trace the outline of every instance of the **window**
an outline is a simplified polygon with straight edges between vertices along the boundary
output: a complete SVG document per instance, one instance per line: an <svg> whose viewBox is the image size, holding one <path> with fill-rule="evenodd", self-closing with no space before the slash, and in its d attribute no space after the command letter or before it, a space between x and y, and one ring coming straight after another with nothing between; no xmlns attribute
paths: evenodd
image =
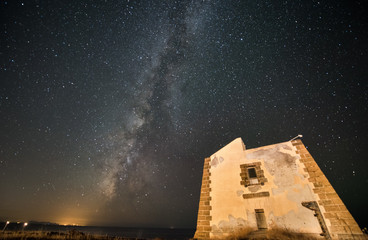
<svg viewBox="0 0 368 240"><path fill-rule="evenodd" d="M264 175L264 171L261 168L261 162L251 162L253 163L249 163L240 165L241 173L240 172L241 180L240 184L246 187L250 186L251 185L264 185L264 183L268 181L267 180Z"/></svg>
<svg viewBox="0 0 368 240"><path fill-rule="evenodd" d="M251 178L257 178L257 176L256 171L254 167L246 169L248 170L248 177Z"/></svg>

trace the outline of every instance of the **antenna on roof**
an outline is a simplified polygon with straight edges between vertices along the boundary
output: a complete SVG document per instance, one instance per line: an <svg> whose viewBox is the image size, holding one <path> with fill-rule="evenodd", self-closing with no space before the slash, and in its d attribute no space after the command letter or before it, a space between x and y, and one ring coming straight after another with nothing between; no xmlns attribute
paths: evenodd
<svg viewBox="0 0 368 240"><path fill-rule="evenodd" d="M290 141L294 140L298 138L302 138L304 136L300 134L290 140L288 141Z"/></svg>

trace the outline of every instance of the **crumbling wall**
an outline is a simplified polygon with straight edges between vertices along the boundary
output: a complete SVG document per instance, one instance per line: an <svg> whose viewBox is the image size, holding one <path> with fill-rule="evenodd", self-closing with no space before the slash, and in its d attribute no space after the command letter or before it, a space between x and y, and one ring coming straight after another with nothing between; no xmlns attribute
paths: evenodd
<svg viewBox="0 0 368 240"><path fill-rule="evenodd" d="M309 183L307 174L300 163L299 158L290 142L278 144L252 149L246 151L246 162L260 162L267 181L259 192L269 192L269 197L264 200L257 197L247 200L246 205L250 212L252 209L263 209L267 220L267 223L270 228L277 227L287 228L296 231L310 233L321 233L320 225L312 212L301 205L301 202L315 200L315 196L312 190L313 186ZM247 194L254 194L248 186L245 192ZM259 204L260 200L264 204Z"/></svg>
<svg viewBox="0 0 368 240"><path fill-rule="evenodd" d="M326 221L327 226L332 238L335 239L364 239L363 234L358 225L332 186L315 161L300 139L291 142L295 148L297 153L300 157L300 161L305 166L304 170L308 173L308 181L313 184L313 191L317 197L319 206L323 216Z"/></svg>
<svg viewBox="0 0 368 240"><path fill-rule="evenodd" d="M243 228L263 229L280 228L285 228L296 231L318 235L321 234L327 239L361 239L363 235L358 226L316 163L300 140L282 143L246 150L242 141L239 137L205 160L202 182L201 194L195 238L201 239L222 238Z"/></svg>

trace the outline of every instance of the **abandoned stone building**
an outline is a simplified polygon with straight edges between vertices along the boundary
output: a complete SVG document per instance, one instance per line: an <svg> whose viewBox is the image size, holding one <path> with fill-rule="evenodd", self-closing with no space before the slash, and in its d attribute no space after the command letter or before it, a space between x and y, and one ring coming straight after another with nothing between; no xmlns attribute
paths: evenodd
<svg viewBox="0 0 368 240"><path fill-rule="evenodd" d="M205 160L204 165L200 199L195 239L206 239L223 238L245 227L252 228L258 231L265 229L284 228L317 236L323 239L365 239L358 225L354 219L300 139L247 150L241 138L237 138Z"/></svg>

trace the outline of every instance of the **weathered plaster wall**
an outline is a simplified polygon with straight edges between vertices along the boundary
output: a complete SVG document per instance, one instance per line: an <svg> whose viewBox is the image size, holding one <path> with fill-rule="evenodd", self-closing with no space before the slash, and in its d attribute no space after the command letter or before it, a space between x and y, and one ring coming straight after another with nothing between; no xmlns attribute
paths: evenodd
<svg viewBox="0 0 368 240"><path fill-rule="evenodd" d="M205 159L196 233L194 238L205 239L223 237L245 227L258 228L256 212L264 214L266 221L261 227L273 228L279 227L317 235L323 233L327 239L362 239L363 235L358 226L316 163L300 140L282 143L246 150L243 141L239 138L233 141L210 157ZM258 179L253 178L248 172L249 167L254 169Z"/></svg>
<svg viewBox="0 0 368 240"><path fill-rule="evenodd" d="M231 232L242 226L249 226L257 229L255 209L264 209L268 227L276 226L285 227L311 233L320 233L321 229L317 221L312 212L301 205L301 201L310 201L315 200L314 192L310 189L314 186L309 183L307 174L300 165L299 158L290 142L263 147L255 149L245 150L242 140L238 138L211 156L211 190L210 194L211 198L211 213L212 219L210 222L212 229L211 235L215 236L219 236L223 233ZM264 175L267 180L263 185L241 186L240 164L260 163Z"/></svg>
<svg viewBox="0 0 368 240"><path fill-rule="evenodd" d="M278 226L279 227L284 227L302 232L313 233L321 233L321 228L313 212L302 206L300 202L307 201L315 201L316 199L312 190L313 186L308 180L308 174L303 170L304 166L300 163L299 158L290 142L283 143L252 149L246 151L246 162L261 162L268 182L262 187L262 191L270 192L270 197L264 201L263 207L257 205L258 199L250 199L248 204L249 211L257 207L264 208L267 222L270 227ZM246 193L251 191L245 189Z"/></svg>
<svg viewBox="0 0 368 240"><path fill-rule="evenodd" d="M239 226L243 226L247 225L243 199L240 197L238 192L240 184L240 162L245 160L245 155L244 146L242 140L238 138L211 156L211 190L210 194L211 198L211 214L212 218L210 222L211 228L212 226L211 236L221 236L221 232L230 232Z"/></svg>

